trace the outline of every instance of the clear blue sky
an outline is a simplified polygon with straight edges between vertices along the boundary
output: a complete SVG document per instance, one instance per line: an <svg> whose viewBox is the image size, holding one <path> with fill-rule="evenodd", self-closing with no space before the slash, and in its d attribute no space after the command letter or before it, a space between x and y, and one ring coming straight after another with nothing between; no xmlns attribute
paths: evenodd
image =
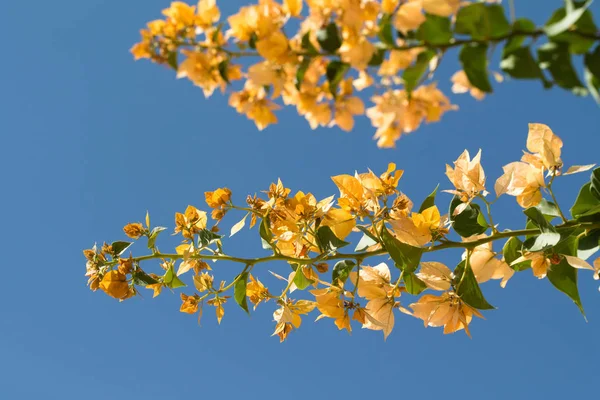
<svg viewBox="0 0 600 400"><path fill-rule="evenodd" d="M2 141L0 159L3 192L0 198L3 283L0 292L0 391L5 399L147 399L222 398L268 399L345 398L455 398L592 398L597 391L598 339L600 335L600 293L590 274L582 274L580 289L590 322L586 324L571 301L545 281L536 281L529 271L517 275L502 291L494 281L485 285L488 300L499 308L472 324L472 341L463 334L443 335L440 329L424 329L418 319L398 315L394 333L384 342L381 333L356 329L352 336L338 331L329 320L305 324L283 344L271 336L273 303L261 307L250 319L231 303L221 327L217 325L212 310L206 310L201 329L192 317L179 313L179 295L149 296L122 303L86 289L82 251L97 242L123 239L121 228L126 222L141 220L148 208L155 224L173 227L173 213L192 203L204 208L203 192L226 184L238 202L281 176L286 186L312 192L320 198L337 192L328 176L371 168L379 173L391 160L406 170L400 187L418 202L439 182L448 189L443 167L467 148L473 152L482 147L484 164L491 181L501 172L501 166L518 158L525 142L528 122L547 122L564 140L565 164L598 162L600 110L590 98L577 98L557 89L546 93L539 83L504 83L484 102L454 97L462 111L447 114L441 124L430 125L401 140L396 150L378 150L371 138L373 130L363 118L351 134L334 129L311 130L292 109L280 112L280 124L261 132L226 105L226 98L216 95L208 101L188 81L176 81L172 72L146 62L134 63L128 51L145 22L157 17L168 1L60 0L2 2L3 61L0 65ZM518 14L544 21L559 1L516 1ZM254 232L243 232L230 241L229 250L236 254L262 254ZM523 226L520 211L511 198L497 203L504 228ZM581 175L559 182L562 202L568 207L586 176ZM452 64L439 76L440 86L448 92ZM459 254L449 253L436 259L455 266ZM257 266L259 277L286 265ZM230 276L237 266L224 264L216 270ZM244 2L226 0L225 12ZM445 208L450 196L441 195L438 202Z"/></svg>

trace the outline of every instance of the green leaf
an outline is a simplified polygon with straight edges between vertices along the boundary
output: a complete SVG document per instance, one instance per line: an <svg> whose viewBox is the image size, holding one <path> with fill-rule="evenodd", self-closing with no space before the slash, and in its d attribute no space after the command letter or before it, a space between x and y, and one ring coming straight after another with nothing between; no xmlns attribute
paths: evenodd
<svg viewBox="0 0 600 400"><path fill-rule="evenodd" d="M512 28L512 32L530 33L535 32L536 28L535 23L528 19L523 18L519 18L513 23ZM504 52L507 53L517 49L521 47L527 37L526 35L516 35L508 39L504 48Z"/></svg>
<svg viewBox="0 0 600 400"><path fill-rule="evenodd" d="M379 23L379 27L378 38L384 43L393 48L396 44L394 39L394 35L391 22L392 16L391 14L384 14L381 18Z"/></svg>
<svg viewBox="0 0 600 400"><path fill-rule="evenodd" d="M386 53L385 49L381 48L378 48L374 53L370 60L369 61L368 65L371 66L380 66L383 62L385 58Z"/></svg>
<svg viewBox="0 0 600 400"><path fill-rule="evenodd" d="M273 248L271 243L272 241L272 234L267 222L269 217L265 216L262 220L260 225L259 228L259 234L261 238L262 242L262 245L263 249L271 249Z"/></svg>
<svg viewBox="0 0 600 400"><path fill-rule="evenodd" d="M598 104L600 104L600 78L596 77L590 70L588 66L587 61L584 67L584 79L588 90Z"/></svg>
<svg viewBox="0 0 600 400"><path fill-rule="evenodd" d="M542 72L537 62L534 58L529 47L520 47L507 52L505 47L503 58L500 64L501 69L513 78L520 79L534 79L543 78Z"/></svg>
<svg viewBox="0 0 600 400"><path fill-rule="evenodd" d="M178 55L177 51L173 51L169 53L167 57L167 63L170 67L176 71L178 70Z"/></svg>
<svg viewBox="0 0 600 400"><path fill-rule="evenodd" d="M132 244L132 242L118 241L114 241L116 242L111 243L112 251L115 256L119 256L125 252Z"/></svg>
<svg viewBox="0 0 600 400"><path fill-rule="evenodd" d="M593 52L587 53L584 57L584 61L585 65L592 75L599 79L600 79L600 45L598 45Z"/></svg>
<svg viewBox="0 0 600 400"><path fill-rule="evenodd" d="M158 281L147 274L143 271L138 269L132 273L133 284L137 285L144 286L158 283Z"/></svg>
<svg viewBox="0 0 600 400"><path fill-rule="evenodd" d="M172 289L174 289L187 286L184 282L180 280L174 271L173 265L171 264L163 277L163 283L168 287Z"/></svg>
<svg viewBox="0 0 600 400"><path fill-rule="evenodd" d="M461 49L459 57L461 63L470 83L477 88L486 93L492 93L492 88L488 77L487 66L487 52L488 46L484 44L465 44Z"/></svg>
<svg viewBox="0 0 600 400"><path fill-rule="evenodd" d="M593 1L589 0L582 4L582 3L577 4L572 0L565 0L566 8L557 11L558 15L560 15L561 10L563 10L564 14L558 21L554 21L556 14L552 16L544 28L545 33L550 37L556 36L566 31L576 24Z"/></svg>
<svg viewBox="0 0 600 400"><path fill-rule="evenodd" d="M429 194L423 202L420 207L418 212L421 213L425 210L435 205L435 200L438 188L439 188L439 183L434 190L434 191Z"/></svg>
<svg viewBox="0 0 600 400"><path fill-rule="evenodd" d="M317 243L321 251L327 253L334 252L338 249L343 247L349 245L349 243L342 240L337 237L330 228L329 226L320 226L317 230L316 235Z"/></svg>
<svg viewBox="0 0 600 400"><path fill-rule="evenodd" d="M343 260L336 263L332 271L332 284L337 284L338 280L342 282L342 286L349 276L349 275L352 270L356 265L355 261L349 260Z"/></svg>
<svg viewBox="0 0 600 400"><path fill-rule="evenodd" d="M327 65L326 72L327 79L329 83L329 89L331 93L335 95L338 86L344 77L350 66L349 64L340 61L334 60Z"/></svg>
<svg viewBox="0 0 600 400"><path fill-rule="evenodd" d="M461 237L468 237L484 233L489 227L489 226L482 213L479 205L472 203L468 206L459 214L455 216L454 211L462 202L458 196L455 196L451 202L449 212L450 219L453 228Z"/></svg>
<svg viewBox="0 0 600 400"><path fill-rule="evenodd" d="M418 29L417 34L418 39L432 45L444 45L450 43L453 37L453 34L451 28L451 22L449 18L439 16L431 14L426 14L426 20L422 23Z"/></svg>
<svg viewBox="0 0 600 400"><path fill-rule="evenodd" d="M427 287L425 283L416 276L412 271L411 273L404 273L403 279L407 292L412 295L417 295L424 291Z"/></svg>
<svg viewBox="0 0 600 400"><path fill-rule="evenodd" d="M591 231L584 235L579 238L577 255L576 256L581 259L586 260L597 252L600 248L600 229L596 229Z"/></svg>
<svg viewBox="0 0 600 400"><path fill-rule="evenodd" d="M523 243L520 239L516 237L511 237L505 244L503 248L503 255L506 262L513 270L518 271L522 271L527 269L531 267L531 261L529 260L518 263L514 265L511 265L515 260L522 256Z"/></svg>
<svg viewBox="0 0 600 400"><path fill-rule="evenodd" d="M304 57L302 61L297 70L296 75L296 79L295 83L296 89L300 90L306 72L311 63L311 59L307 57Z"/></svg>
<svg viewBox="0 0 600 400"><path fill-rule="evenodd" d="M553 251L559 254L573 256L577 256L578 248L578 240L577 236L572 235L563 239L558 243L554 247Z"/></svg>
<svg viewBox="0 0 600 400"><path fill-rule="evenodd" d="M489 31L489 21L486 17L487 12L485 4L481 3L474 3L464 7L460 8L456 17L455 32L460 34L469 35L476 39L481 39L485 38Z"/></svg>
<svg viewBox="0 0 600 400"><path fill-rule="evenodd" d="M474 308L483 310L494 309L495 307L488 303L483 295L470 265L466 265L466 261L462 261L455 269L454 273L456 277L455 280L456 292L464 302Z"/></svg>
<svg viewBox="0 0 600 400"><path fill-rule="evenodd" d="M302 270L302 266L297 266L295 270L294 280L293 281L296 286L299 290L303 290L307 288L309 286L314 283L314 281L310 279L307 278L304 274Z"/></svg>
<svg viewBox="0 0 600 400"><path fill-rule="evenodd" d="M227 59L218 64L218 70L221 77L226 83L230 83L228 76L228 72L229 60Z"/></svg>
<svg viewBox="0 0 600 400"><path fill-rule="evenodd" d="M357 225L356 228L357 228L366 235L376 242L378 242L378 238L372 233L369 230L369 229L364 226Z"/></svg>
<svg viewBox="0 0 600 400"><path fill-rule="evenodd" d="M600 213L600 201L597 197L592 194L591 187L591 181L583 185L574 204L570 210L571 213L574 218L579 219L585 216Z"/></svg>
<svg viewBox="0 0 600 400"><path fill-rule="evenodd" d="M249 310L247 302L246 290L248 277L248 272L244 272L235 278L240 280L235 283L234 288L234 298L237 304L249 314Z"/></svg>
<svg viewBox="0 0 600 400"><path fill-rule="evenodd" d="M150 233L148 239L147 247L152 250L155 246L156 241L159 234L163 231L167 229L166 227L162 227L158 226L160 227L154 227Z"/></svg>
<svg viewBox="0 0 600 400"><path fill-rule="evenodd" d="M490 28L489 37L494 38L499 38L507 35L511 32L511 27L509 22L505 15L504 8L500 5L496 4L492 4L487 6L487 16L489 20Z"/></svg>
<svg viewBox="0 0 600 400"><path fill-rule="evenodd" d="M248 44L251 49L256 49L256 43L258 39L258 37L256 33L254 32L252 32L249 39Z"/></svg>
<svg viewBox="0 0 600 400"><path fill-rule="evenodd" d="M476 39L500 38L508 34L511 28L509 23L505 15L503 7L499 5L491 5L487 6L482 3L474 3L459 9L456 20L455 29L456 33L469 35Z"/></svg>
<svg viewBox="0 0 600 400"><path fill-rule="evenodd" d="M324 28L320 29L317 33L317 40L322 49L330 53L335 53L341 46L342 42L338 32L338 29L336 23L332 22Z"/></svg>
<svg viewBox="0 0 600 400"><path fill-rule="evenodd" d="M395 263L397 267L406 273L412 273L418 268L421 257L423 253L423 249L403 243L398 240L383 226L382 233L383 246Z"/></svg>
<svg viewBox="0 0 600 400"><path fill-rule="evenodd" d="M556 230L546 219L543 213L537 207L531 207L523 211L524 213L535 226L540 229L540 234L526 240L525 245L529 251L540 251L557 244L560 240L560 235Z"/></svg>
<svg viewBox="0 0 600 400"><path fill-rule="evenodd" d="M560 263L551 267L547 273L548 280L560 291L569 296L578 307L581 313L585 316L585 314L578 291L577 280L577 269L573 268L564 258Z"/></svg>
<svg viewBox="0 0 600 400"><path fill-rule="evenodd" d="M215 242L223 237L222 235L219 235L207 229L202 229L198 234L199 247L204 248Z"/></svg>
<svg viewBox="0 0 600 400"><path fill-rule="evenodd" d="M410 92L415 88L426 71L429 65L430 60L436 55L435 51L431 50L427 50L420 53L419 54L414 64L405 69L403 75L403 79L406 90Z"/></svg>
<svg viewBox="0 0 600 400"><path fill-rule="evenodd" d="M308 32L303 35L301 42L302 49L303 49L308 53L312 55L314 55L318 54L318 51L314 46L310 40L310 32Z"/></svg>
<svg viewBox="0 0 600 400"><path fill-rule="evenodd" d="M590 183L591 183L590 190L592 194L593 195L598 199L600 200L600 168L597 168L592 171Z"/></svg>
<svg viewBox="0 0 600 400"><path fill-rule="evenodd" d="M592 36L599 30L594 22L592 14L588 8L582 14L578 21L569 29L561 33L550 38L554 42L563 42L569 44L569 51L574 54L583 54L591 48L595 42L593 39L585 37L573 31L575 31ZM566 16L566 12L565 8L560 8L554 12L547 25L553 24L561 20ZM580 7L585 4L582 2L574 2L574 7Z"/></svg>
<svg viewBox="0 0 600 400"><path fill-rule="evenodd" d="M546 217L551 217L550 221L555 218L559 218L561 216L557 206L556 205L556 204L545 199L542 199L539 204L534 208L536 208ZM545 219L548 220L548 218Z"/></svg>
<svg viewBox="0 0 600 400"><path fill-rule="evenodd" d="M355 252L361 252L366 251L367 248L374 245L378 243L377 241L373 239L369 236L365 234L361 237L361 238L355 249Z"/></svg>
<svg viewBox="0 0 600 400"><path fill-rule="evenodd" d="M538 54L539 64L542 69L547 69L552 76L556 84L565 89L572 90L574 94L582 95L586 93L586 90L579 79L571 61L571 56L568 51L568 45L563 43L555 43L551 42L543 45L538 48Z"/></svg>

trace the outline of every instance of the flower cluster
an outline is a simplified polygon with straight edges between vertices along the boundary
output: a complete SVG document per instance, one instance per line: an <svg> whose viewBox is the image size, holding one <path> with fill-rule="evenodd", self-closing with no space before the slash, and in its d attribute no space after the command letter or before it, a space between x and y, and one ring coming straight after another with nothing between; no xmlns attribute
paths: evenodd
<svg viewBox="0 0 600 400"><path fill-rule="evenodd" d="M571 53L584 54L600 37L586 31L579 31L578 18L591 19L591 11L574 9L558 10L542 30L524 18L511 26L499 1L417 0L259 0L255 4L242 7L234 14L224 19L215 0L200 0L195 6L175 0L163 13L164 18L149 22L141 32L141 41L131 48L134 59L148 59L174 69L178 78L187 78L209 98L216 90L229 93L229 103L237 112L246 116L261 130L277 122L276 111L285 105L295 107L312 128L336 126L345 131L353 130L355 116L367 115L376 131L374 137L379 147L391 148L402 135L418 129L421 124L439 121L446 112L457 109L432 80L435 73L449 49L460 47L459 59L462 68L451 77L452 93L469 93L478 101L493 91L488 74L502 83L504 75L488 70L490 49L505 41L501 65L504 74L516 79L540 79L546 88L553 85L541 71L547 68L559 86L584 95L587 91L573 76L578 73L565 61L554 67L551 60L570 60ZM596 64L600 56L600 46L585 56L591 93L600 100ZM539 48L540 59L536 60L523 42L528 37L536 39L545 33L553 46ZM564 31L569 31L568 41L574 48L571 52L564 47ZM369 107L356 94L362 90L372 103ZM564 21L555 19L563 13ZM513 168L527 168L516 164Z"/></svg>
<svg viewBox="0 0 600 400"><path fill-rule="evenodd" d="M571 167L563 172L561 157L562 141L544 124L530 124L526 152L520 161L507 165L495 185L497 196L507 194L516 197L527 218L525 229L499 231L493 221L485 173L481 163L481 151L473 159L466 150L445 172L453 187L445 191L452 195L449 215L442 215L436 205L436 190L417 207L398 187L403 173L392 163L379 175L371 171L331 177L340 192L336 200L333 196L318 200L311 193L293 192L279 180L260 195L248 196L245 205L234 205L230 189L221 188L205 193L205 203L211 210L212 227L207 212L192 206L175 215L175 233L182 241L171 254L158 251L156 240L165 227L152 227L147 214L145 223L135 222L124 226L124 234L134 240L147 239L150 254L136 257L123 255L133 243L120 241L86 250L88 285L122 301L137 296L140 286L152 290L156 298L164 289L175 290L185 287L184 277L191 276L195 293L181 294L181 312L200 316L205 305L214 307L218 323L223 319L230 298L245 310L267 303L274 305L275 334L282 341L301 326L302 318L316 309L320 313L316 320L330 318L338 329L350 332L353 324L383 332L385 339L393 331L397 311L423 320L425 326L442 327L445 334L463 330L470 336L470 326L474 316L482 318L482 310L493 309L484 296L480 284L498 279L502 288L518 272L531 269L534 276L547 279L582 308L576 286L578 269L592 270L596 280L600 272L600 258L591 265L585 260L600 248L600 168L594 171L571 209L572 219L567 218L556 201L552 186L555 178L592 169L593 165ZM225 215L233 212L246 214L230 229L230 237L245 228L248 217L250 228L255 227L269 256L256 258L235 257L227 253L219 225ZM272 275L286 283L280 294L276 294L252 274L255 265L270 261L286 262L290 268L288 273ZM463 257L453 270L439 262L424 259L428 254L451 248L464 248ZM218 268L207 263L215 261L241 263L245 267L233 280L219 282L214 278ZM140 265L151 259L161 260L162 273L147 273ZM346 241L357 233L363 234L353 253L344 253L339 250L351 244ZM386 257L390 260L371 266L364 261L371 257ZM494 250L493 241L506 240L501 251Z"/></svg>

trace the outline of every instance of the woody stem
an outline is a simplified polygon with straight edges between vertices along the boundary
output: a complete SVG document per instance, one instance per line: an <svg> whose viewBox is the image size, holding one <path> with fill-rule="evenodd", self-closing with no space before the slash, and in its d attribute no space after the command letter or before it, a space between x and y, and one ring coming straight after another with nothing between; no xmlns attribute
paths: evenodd
<svg viewBox="0 0 600 400"><path fill-rule="evenodd" d="M355 259L359 258L363 260L370 257L380 256L388 254L386 250L381 249L373 251L358 253L337 253L324 256L320 255L314 258L298 258L287 256L280 254L274 254L269 256L254 258L245 258L219 254L196 254L189 256L190 259L209 260L215 261L218 260L242 263L248 265L277 261L284 261L301 265L306 265L321 261L323 262L348 259ZM467 242L461 242L449 241L423 249L423 252L433 252L453 248L462 248L468 250L487 243L507 238L530 235L535 235L541 233L540 229L535 228L510 231L498 232L489 236L473 241ZM600 228L600 222L581 222L574 220L569 220L564 223L555 227L559 232L564 229L574 228L595 229ZM183 254L156 253L133 258L134 263L153 259L168 259L175 260L184 258ZM117 264L119 260L113 260L105 265L112 266ZM290 282L287 286L291 286Z"/></svg>

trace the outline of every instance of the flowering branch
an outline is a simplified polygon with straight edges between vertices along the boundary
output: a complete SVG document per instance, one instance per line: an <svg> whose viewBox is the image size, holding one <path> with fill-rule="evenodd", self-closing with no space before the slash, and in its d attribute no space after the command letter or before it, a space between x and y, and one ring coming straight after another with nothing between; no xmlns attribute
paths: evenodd
<svg viewBox="0 0 600 400"><path fill-rule="evenodd" d="M341 193L335 205L334 196L318 201L309 193L298 192L294 195L279 181L270 185L265 197L247 196L247 207L233 205L230 190L223 187L204 195L215 225L208 228L208 214L192 206L175 215L175 231L184 241L171 253L160 252L155 244L164 227L151 227L149 215L144 223L129 223L123 230L132 239L146 238L150 254L123 258L131 243L120 241L86 250L88 285L122 301L135 296L142 287L152 289L157 297L165 287L172 290L186 287L182 277L192 270L195 294L181 294L181 312L200 315L204 303L215 307L218 322L224 317L226 301L231 297L249 313L248 300L255 306L273 299L277 304L275 333L283 340L300 325L301 316L317 308L323 317L332 318L339 329L351 330L351 320L358 321L365 329L382 330L386 338L393 330L395 309L419 318L428 326L444 326L444 334L464 329L470 336L469 325L473 316L482 317L481 311L495 308L484 298L480 285L492 279L499 279L503 287L515 273L530 269L537 278L547 278L557 289L565 293L583 310L577 289L577 269L591 269L598 278L600 260L593 267L584 260L600 248L600 168L594 171L589 182L584 185L567 219L557 204L551 185L559 177L589 170L595 165L576 166L563 170L561 155L562 141L544 124L530 124L526 152L520 161L508 164L493 186L497 196L507 194L515 197L528 220L525 229L498 231L491 217L491 203L486 198L486 179L479 152L473 160L466 150L445 172L454 188L446 191L453 195L448 216L442 216L436 205L437 188L414 210L412 201L397 188L403 172L390 163L387 171L378 176L371 172L331 177ZM250 217L250 227L256 226L264 249L272 254L257 258L238 257L226 253L219 225L225 214L242 211L245 215L230 229L231 236L243 229ZM279 296L273 295L265 285L251 274L255 264L285 261L291 268L287 277L274 274L286 284ZM215 285L211 267L206 261L226 261L243 264L244 268L233 280ZM439 262L422 261L423 255L455 248L465 249L464 259L452 270ZM373 257L388 257L400 272L394 281L389 267L383 263L372 267L363 263ZM353 252L342 252L352 232L363 234ZM151 260L161 260L162 274L146 272L141 266ZM310 293L315 299L293 300L290 295L312 287ZM400 298L407 295L420 296L408 309L401 305ZM494 252L492 244L505 239L502 252ZM551 194L552 202L543 198L544 187ZM442 291L440 295L422 294L425 290ZM550 221L560 216L564 222L554 225ZM461 241L451 240L451 234L459 235ZM482 212L479 202L486 206L486 213Z"/></svg>
<svg viewBox="0 0 600 400"><path fill-rule="evenodd" d="M469 93L479 101L494 90L489 78L490 71L500 82L503 76L490 70L490 50L501 44L503 48L499 67L505 75L514 79L537 79L547 88L558 86L580 95L590 94L600 103L600 35L588 6L590 2L582 3L566 0L564 7L557 10L542 28L525 18L507 20L505 8L492 2L463 2L455 0L406 1L402 0L310 0L259 0L258 4L243 7L223 23L215 0L200 0L196 7L177 1L163 11L164 19L152 21L141 32L142 40L130 49L136 59L146 58L175 70L178 78L188 78L209 97L217 89L230 92L229 104L252 121L261 130L277 122L276 111L283 105L293 105L314 129L320 126L336 126L345 131L353 130L355 116L366 115L377 130L374 136L379 147L390 148L403 135L417 129L424 122L438 122L445 112L458 109L439 89L433 79L447 51L454 48L461 48L457 56L463 68L452 76L453 93ZM571 59L582 55L585 83L580 80ZM368 108L355 93L370 88L372 106Z"/></svg>

